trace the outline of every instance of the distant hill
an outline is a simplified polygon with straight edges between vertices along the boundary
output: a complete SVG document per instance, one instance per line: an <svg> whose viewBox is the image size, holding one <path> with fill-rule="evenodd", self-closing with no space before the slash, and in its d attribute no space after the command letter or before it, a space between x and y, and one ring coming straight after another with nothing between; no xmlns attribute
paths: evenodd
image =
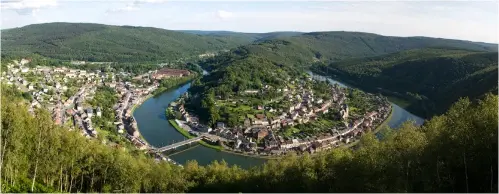
<svg viewBox="0 0 499 194"><path fill-rule="evenodd" d="M383 58L387 56L401 57L392 63L402 63L425 58L413 66L395 66L400 69L392 74L403 83L386 81L386 85L402 84L403 93L396 96L407 97L406 92L422 95L434 101L428 101L434 106L421 111L419 115L432 115L445 109L459 97L464 96L474 97L492 89L489 83L495 75L487 81L487 86L480 90L476 90L474 95L463 89L451 98L444 99L441 95L446 95L439 92L423 90L420 85L419 74L426 74L442 76L442 73L452 69L454 61L426 61L433 57L450 57L458 63L467 63L457 68L465 69L456 76L451 76L439 81L439 77L429 77L424 83L436 81L439 87L432 88L440 91L442 85L453 92L458 90L450 89L451 86L460 88L452 84L459 80L461 76L476 75L463 82L471 84L493 71L479 73L481 69L466 65L481 60L483 56L489 60L483 64L491 68L497 64L496 54L486 52L497 52L497 45L472 42L468 41L421 37L392 37L360 32L313 32L294 36L265 40L233 49L229 52L207 60L201 64L205 69L215 72L204 79L205 83L192 88L193 92L204 94L211 89L215 94L222 93L236 92L242 86L251 86L260 83L279 82L278 76L272 75L276 72L283 74L296 75L298 71L305 71L313 64L336 64L342 61L359 60L352 62L345 62L345 69L337 68L337 74L345 72L351 68L358 68L360 72L367 72L384 71L365 64L371 60L378 60L382 63L386 63ZM389 88L383 84L373 84L380 83L376 78L368 79L370 75L365 75L362 79L369 80L374 83L364 84L366 90L379 87ZM364 80L356 79L358 77L348 77L352 82L362 84ZM257 72L248 73L240 70L249 67ZM408 82L404 82L404 76L411 76ZM219 81L229 79L235 78L233 82ZM445 102L438 105L433 104L437 102ZM382 68L390 69L390 65ZM240 78L244 78L244 80L235 81ZM471 56L468 58L460 58L465 56ZM320 70L317 66L314 70ZM382 56L382 58L372 58Z"/></svg>
<svg viewBox="0 0 499 194"><path fill-rule="evenodd" d="M272 39L253 44L241 46L237 50L245 50L255 55L269 58L284 64L296 64L307 65L312 62L321 61L340 61L345 59L369 57L398 52L406 50L432 47L465 49L475 51L485 51L483 52L497 51L497 44L491 44L477 43L468 41L421 37L399 37L383 36L369 33L353 32L314 32L295 36Z"/></svg>
<svg viewBox="0 0 499 194"><path fill-rule="evenodd" d="M105 61L124 61L129 62L165 60L173 60L198 55L207 52L213 52L225 49L228 49L252 42L252 40L221 36L206 36L148 27L116 26L98 24L80 23L47 23L43 24L37 24L6 30L2 30L2 54L23 55L35 53L48 57L68 60Z"/></svg>
<svg viewBox="0 0 499 194"><path fill-rule="evenodd" d="M403 51L398 53L352 60L347 60L339 62L326 64L317 64L312 67L314 71L322 74L335 76L335 78L372 92L379 92L408 100L407 108L427 117L445 112L449 106L463 96L472 99L482 98L485 93L490 92L497 94L498 65L497 52L481 52L465 50L428 48Z"/></svg>
<svg viewBox="0 0 499 194"><path fill-rule="evenodd" d="M190 30L178 30L181 32L189 33L199 35L214 36L233 37L246 38L247 40L254 41L261 41L270 39L288 37L295 36L303 34L302 32L284 31L273 32L263 33L246 33L242 32L224 31L210 31Z"/></svg>

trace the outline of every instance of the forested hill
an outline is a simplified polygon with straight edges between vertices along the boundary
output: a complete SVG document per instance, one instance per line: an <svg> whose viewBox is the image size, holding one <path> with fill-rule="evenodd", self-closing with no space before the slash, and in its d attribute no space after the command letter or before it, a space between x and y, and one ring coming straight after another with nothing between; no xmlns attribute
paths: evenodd
<svg viewBox="0 0 499 194"><path fill-rule="evenodd" d="M485 93L490 92L497 94L498 65L497 52L477 52L465 50L449 49L416 49L382 56L343 61L334 63L318 63L311 69L325 75L333 75L335 78L372 92L380 92L389 96L394 96L407 100L407 108L422 116L427 117L445 112L451 104L457 101L459 97L468 97L472 99L482 98Z"/></svg>
<svg viewBox="0 0 499 194"><path fill-rule="evenodd" d="M420 37L399 37L383 36L369 33L353 32L314 32L304 34L286 37L281 37L274 39L270 39L252 44L243 46L235 49L235 53L240 52L243 50L253 55L257 55L283 64L291 64L308 65L312 62L321 61L340 61L346 59L369 57L399 52L405 50L434 47L435 48L453 48L487 52L493 51L497 51L497 44L479 43L467 41L436 38Z"/></svg>
<svg viewBox="0 0 499 194"><path fill-rule="evenodd" d="M359 32L315 32L298 35L267 40L239 47L221 55L208 59L200 64L207 70L215 72L193 85L191 91L207 99L208 93L212 93L212 96L227 96L247 88L257 89L265 84L277 84L282 82L281 75L296 75L296 71L305 71L313 64L322 63L327 64L349 60L354 60L355 66L363 71L382 71L363 64L377 56L403 56L395 62L402 63L410 60L425 59L419 61L420 66L413 69L408 66L396 66L401 74L395 76L402 81L404 76L409 76L414 79L405 82L404 88L408 88L399 95L405 97L407 92L420 93L433 100L437 98L444 103L437 105L413 104L414 108L409 108L422 116L427 116L444 111L461 96L468 96L474 99L488 91L494 91L490 83L497 75L488 75L493 71L478 73L481 68L497 65L497 60L493 58L494 54L479 54L474 57L468 57L463 61L459 62L460 66L453 66L452 62L446 65L442 64L436 65L427 58L456 54L456 57L478 53L484 53L497 50L497 45L464 41L422 37L391 37ZM459 72L445 80L439 81L436 76L424 81L418 80L419 74L440 76L453 68L458 68ZM453 85L460 79L462 84L469 84L487 83L482 89L471 91L462 89L459 85ZM365 85L376 87L387 88L375 79L369 79L376 82ZM455 92L456 96L450 97L442 96L444 88L448 92ZM394 82L386 81L388 85L394 86ZM423 83L432 89L423 89ZM475 68L474 63L484 63ZM474 75L465 79L459 76L465 76ZM338 69L338 73L348 70ZM434 87L435 85L447 87L445 88ZM414 110L420 107L426 107L421 110ZM489 61L480 61L484 57ZM355 83L359 79L350 79ZM430 83L436 79L435 84ZM364 87L369 90L374 88Z"/></svg>
<svg viewBox="0 0 499 194"><path fill-rule="evenodd" d="M162 60L172 60L199 55L209 51L210 52L233 48L241 45L250 43L252 40L243 37L229 36L206 36L148 27L116 26L98 24L80 23L47 23L43 24L36 24L12 29L2 30L2 54L23 55L34 53L47 57L68 60L104 61L123 62L153 61Z"/></svg>
<svg viewBox="0 0 499 194"><path fill-rule="evenodd" d="M1 193L54 192L89 192L147 193L220 192L395 192L480 192L498 193L498 167L497 95L487 95L482 102L471 103L466 100L459 101L446 114L433 118L420 127L410 124L406 124L396 131L385 131L381 142L371 133L365 134L356 151L342 148L321 152L311 157L307 155L300 157L292 156L269 162L258 168L247 170L236 167L230 167L224 162L216 162L207 166L200 166L195 162L190 162L182 168L163 162L157 162L138 150L127 150L119 146L106 145L99 141L85 138L76 131L70 131L65 127L54 125L48 112L39 109L33 116L27 110L28 101L23 103L21 93L14 88L2 84L1 109L2 121L1 188Z"/></svg>
<svg viewBox="0 0 499 194"><path fill-rule="evenodd" d="M271 39L289 37L296 36L304 33L300 32L288 31L282 31L263 33L246 33L242 32L222 31L211 31L189 30L178 30L181 32L189 33L193 34L211 36L218 37L216 36L227 37L231 37L244 39L255 42Z"/></svg>

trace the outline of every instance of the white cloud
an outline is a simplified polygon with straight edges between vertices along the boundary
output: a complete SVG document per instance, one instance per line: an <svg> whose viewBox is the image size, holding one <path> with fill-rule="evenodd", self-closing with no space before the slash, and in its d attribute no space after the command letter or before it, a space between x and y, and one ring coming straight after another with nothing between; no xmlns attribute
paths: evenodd
<svg viewBox="0 0 499 194"><path fill-rule="evenodd" d="M116 8L112 8L107 10L107 13L125 12L126 12L138 10L138 7L131 4L129 4L124 7Z"/></svg>
<svg viewBox="0 0 499 194"><path fill-rule="evenodd" d="M163 3L167 1L165 0L135 0L133 1L129 1L129 2L125 7L113 8L109 9L106 11L107 13L126 12L139 10L141 4L150 3Z"/></svg>
<svg viewBox="0 0 499 194"><path fill-rule="evenodd" d="M32 15L36 13L39 10L43 8L52 7L57 6L57 0L2 0L1 3L1 8L5 10L12 10L16 11L19 15Z"/></svg>
<svg viewBox="0 0 499 194"><path fill-rule="evenodd" d="M235 15L231 12L226 11L222 10L220 10L217 12L217 16L222 19L227 19L232 17Z"/></svg>

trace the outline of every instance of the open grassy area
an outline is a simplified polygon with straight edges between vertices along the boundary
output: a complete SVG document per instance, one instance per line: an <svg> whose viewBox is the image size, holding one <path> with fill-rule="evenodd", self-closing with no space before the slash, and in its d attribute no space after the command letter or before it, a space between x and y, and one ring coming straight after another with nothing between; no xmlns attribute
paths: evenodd
<svg viewBox="0 0 499 194"><path fill-rule="evenodd" d="M187 138L193 138L196 137L192 135L188 132L179 126L178 125L175 121L174 119L170 119L169 121L172 126L180 133Z"/></svg>
<svg viewBox="0 0 499 194"><path fill-rule="evenodd" d="M193 138L196 137L192 135L187 131L179 126L178 125L175 121L174 119L170 119L169 121L172 126L180 133L187 138ZM218 150L220 151L223 150L223 147L219 145L215 145L211 143L204 140L200 141L199 140L199 145L200 144L206 147Z"/></svg>

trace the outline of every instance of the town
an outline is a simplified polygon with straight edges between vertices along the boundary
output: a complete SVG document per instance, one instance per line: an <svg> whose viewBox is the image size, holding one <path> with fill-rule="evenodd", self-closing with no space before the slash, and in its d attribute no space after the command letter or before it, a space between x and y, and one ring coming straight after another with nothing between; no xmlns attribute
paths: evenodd
<svg viewBox="0 0 499 194"><path fill-rule="evenodd" d="M247 104L241 99L219 99L219 106L239 108L244 107L248 113L237 126L230 127L224 122L218 122L212 127L201 123L195 113L189 113L184 105L189 99L189 93L183 95L169 107L175 112L177 125L197 136L211 137L211 140L219 140L224 149L235 152L266 156L273 155L282 155L291 151L301 153L307 152L312 153L356 142L362 134L375 129L385 121L391 112L391 108L386 98L370 94L364 96L372 106L370 111L361 112L355 111L356 107L349 107L348 96L353 92L348 89L334 85L327 84L326 91L321 91L312 86L324 84L310 78L287 78L290 84L279 89L266 85L260 90L246 90L240 93L242 97L256 96L277 91L277 97L270 99L267 103L254 106ZM152 71L132 77L135 84L129 81L123 81L122 77L131 75L125 72L103 72L99 70L90 72L64 67L28 67L29 59L23 59L7 64L7 71L2 72L2 81L8 85L12 85L30 96L30 112L42 107L50 111L56 124L68 126L72 130L79 130L82 135L88 138L98 138L101 132L109 135L109 131L101 130L96 121L112 110L114 117L112 121L116 133L124 137L138 150L152 150L157 149L147 144L141 137L137 124L133 116L133 109L158 90L160 79L190 76L190 71L166 68ZM91 100L96 96L96 90L103 86L107 87L116 92L117 102L110 107L92 106ZM319 120L331 120L330 116L334 118L334 124L313 134L302 133L300 129ZM156 152L151 152L165 160L171 160ZM118 146L116 142L109 141L109 145ZM106 138L101 138L105 144ZM289 133L290 129L296 132ZM322 118L328 115L328 119Z"/></svg>
<svg viewBox="0 0 499 194"><path fill-rule="evenodd" d="M249 95L258 95L268 92L273 87L265 85L262 90L246 90L240 95L241 99L234 98L227 100L219 99L216 103L220 106L232 106L236 109L244 109L253 114L248 114L235 126L229 127L225 122L217 122L213 127L200 123L199 118L193 113L188 111L185 105L190 99L188 92L172 104L169 109L174 112L176 123L194 135L212 134L223 138L227 141L220 143L225 149L240 153L265 156L286 154L291 151L301 153L307 152L312 153L356 142L362 134L376 129L388 118L391 112L391 106L386 98L378 95L363 93L363 97L372 106L369 111L360 112L348 106L348 96L353 90L333 85L328 85L327 92L320 96L327 97L327 99L315 95L311 86L319 82L309 77L305 79L288 80L293 85L278 89L273 89L281 95L273 99L269 100L267 104L252 106L242 99ZM336 124L315 134L306 134L302 133L286 134L289 129L301 130L294 128L323 120L325 115L333 117Z"/></svg>
<svg viewBox="0 0 499 194"><path fill-rule="evenodd" d="M168 69L166 68L149 72L135 77L134 80L140 80L140 85L120 79L122 77L130 76L130 74L125 72L102 72L98 70L94 72L87 72L86 70L74 69L63 67L52 67L38 66L31 68L26 65L30 63L30 59L22 59L19 61L14 61L8 64L2 73L1 79L3 83L13 86L19 90L30 100L29 105L29 110L32 114L36 108L43 108L49 111L52 115L53 120L55 124L67 126L71 130L77 130L84 136L90 139L94 138L98 139L100 133L112 134L116 133L124 137L136 148L140 150L148 150L153 149L140 136L136 121L133 116L133 111L135 106L139 105L155 91L159 86L159 80L167 78L188 76L192 73L186 70ZM118 99L116 103L111 107L100 107L92 106L90 102L95 97L97 88L103 86L107 87L115 91ZM112 122L116 131L110 132L98 128L95 121L101 118L105 112L114 112L114 120L103 121L107 123ZM124 146L108 140L105 138L99 138L106 144L113 146ZM155 154L161 159L171 161L171 160L159 154Z"/></svg>

